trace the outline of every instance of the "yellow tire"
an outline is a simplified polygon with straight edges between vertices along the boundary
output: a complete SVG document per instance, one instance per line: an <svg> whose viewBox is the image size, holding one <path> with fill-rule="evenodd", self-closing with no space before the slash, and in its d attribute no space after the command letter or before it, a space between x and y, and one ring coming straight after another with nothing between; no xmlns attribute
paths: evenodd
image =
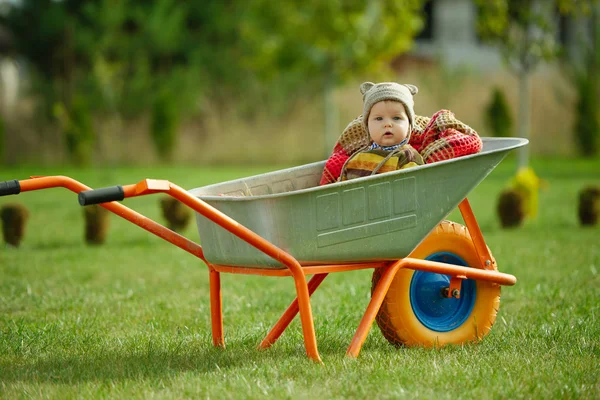
<svg viewBox="0 0 600 400"><path fill-rule="evenodd" d="M500 301L500 285L483 281L463 280L461 287L461 295L459 299L443 297L441 293L442 288L448 286L449 277L445 275L406 269L401 269L394 278L376 318L377 323L385 338L394 345L418 346L430 347L478 341L488 334L495 321ZM450 263L460 265L479 265L478 258L470 236L465 226L448 221L444 221L411 253L410 257ZM381 277L381 272L377 268L373 274L372 287L373 289Z"/></svg>

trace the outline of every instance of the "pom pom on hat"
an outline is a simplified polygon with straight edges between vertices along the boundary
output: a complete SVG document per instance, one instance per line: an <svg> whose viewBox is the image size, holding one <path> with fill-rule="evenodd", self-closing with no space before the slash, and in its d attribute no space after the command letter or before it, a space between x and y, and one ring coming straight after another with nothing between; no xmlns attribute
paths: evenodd
<svg viewBox="0 0 600 400"><path fill-rule="evenodd" d="M365 82L360 85L360 90L363 95L364 108L363 109L363 123L367 128L368 124L368 119L372 106L381 101L390 100L397 101L403 104L407 115L409 119L409 123L412 131L415 117L413 95L418 94L418 88L410 84L401 84L393 82L384 82L376 84L369 82Z"/></svg>

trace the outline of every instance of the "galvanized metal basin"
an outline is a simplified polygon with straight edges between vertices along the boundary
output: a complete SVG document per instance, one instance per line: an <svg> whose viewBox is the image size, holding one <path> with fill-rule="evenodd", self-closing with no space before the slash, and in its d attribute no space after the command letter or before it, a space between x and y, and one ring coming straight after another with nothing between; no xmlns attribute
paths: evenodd
<svg viewBox="0 0 600 400"><path fill-rule="evenodd" d="M399 259L407 256L441 220L445 218L502 160L510 150L526 145L529 141L519 138L483 138L483 150L477 154L403 170L318 187L325 161L193 189L190 192L293 256L303 264L345 263ZM266 255L206 218L196 214L197 226L206 259L213 264L268 268L285 268L279 262Z"/></svg>

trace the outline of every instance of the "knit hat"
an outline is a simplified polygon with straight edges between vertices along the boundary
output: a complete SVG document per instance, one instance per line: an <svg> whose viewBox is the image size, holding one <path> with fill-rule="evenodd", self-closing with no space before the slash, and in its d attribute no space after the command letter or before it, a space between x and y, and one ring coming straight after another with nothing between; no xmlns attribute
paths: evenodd
<svg viewBox="0 0 600 400"><path fill-rule="evenodd" d="M381 101L388 100L398 101L403 104L407 115L409 119L410 131L412 132L414 125L415 114L414 113L414 104L413 95L418 94L418 88L410 84L400 84L393 82L384 82L376 84L370 82L366 82L360 85L360 90L363 95L364 106L363 113L363 125L368 128L368 120L371 109L375 104Z"/></svg>

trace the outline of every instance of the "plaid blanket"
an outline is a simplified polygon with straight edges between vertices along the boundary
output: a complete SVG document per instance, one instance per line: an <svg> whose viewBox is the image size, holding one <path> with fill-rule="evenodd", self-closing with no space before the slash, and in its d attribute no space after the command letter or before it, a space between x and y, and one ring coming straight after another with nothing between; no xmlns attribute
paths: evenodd
<svg viewBox="0 0 600 400"><path fill-rule="evenodd" d="M470 154L478 153L482 147L482 141L475 130L458 120L450 110L440 110L431 117L416 116L412 133L409 144L422 156L424 163L430 163L454 158ZM340 179L343 167L352 155L370 145L370 137L362 122L362 116L359 116L348 125L336 143L331 155L327 161L321 178L320 185L336 182Z"/></svg>
<svg viewBox="0 0 600 400"><path fill-rule="evenodd" d="M360 150L353 154L346 162L342 170L341 175L339 180L346 180L403 169L424 164L422 157L411 145L404 145L395 150L371 149Z"/></svg>

